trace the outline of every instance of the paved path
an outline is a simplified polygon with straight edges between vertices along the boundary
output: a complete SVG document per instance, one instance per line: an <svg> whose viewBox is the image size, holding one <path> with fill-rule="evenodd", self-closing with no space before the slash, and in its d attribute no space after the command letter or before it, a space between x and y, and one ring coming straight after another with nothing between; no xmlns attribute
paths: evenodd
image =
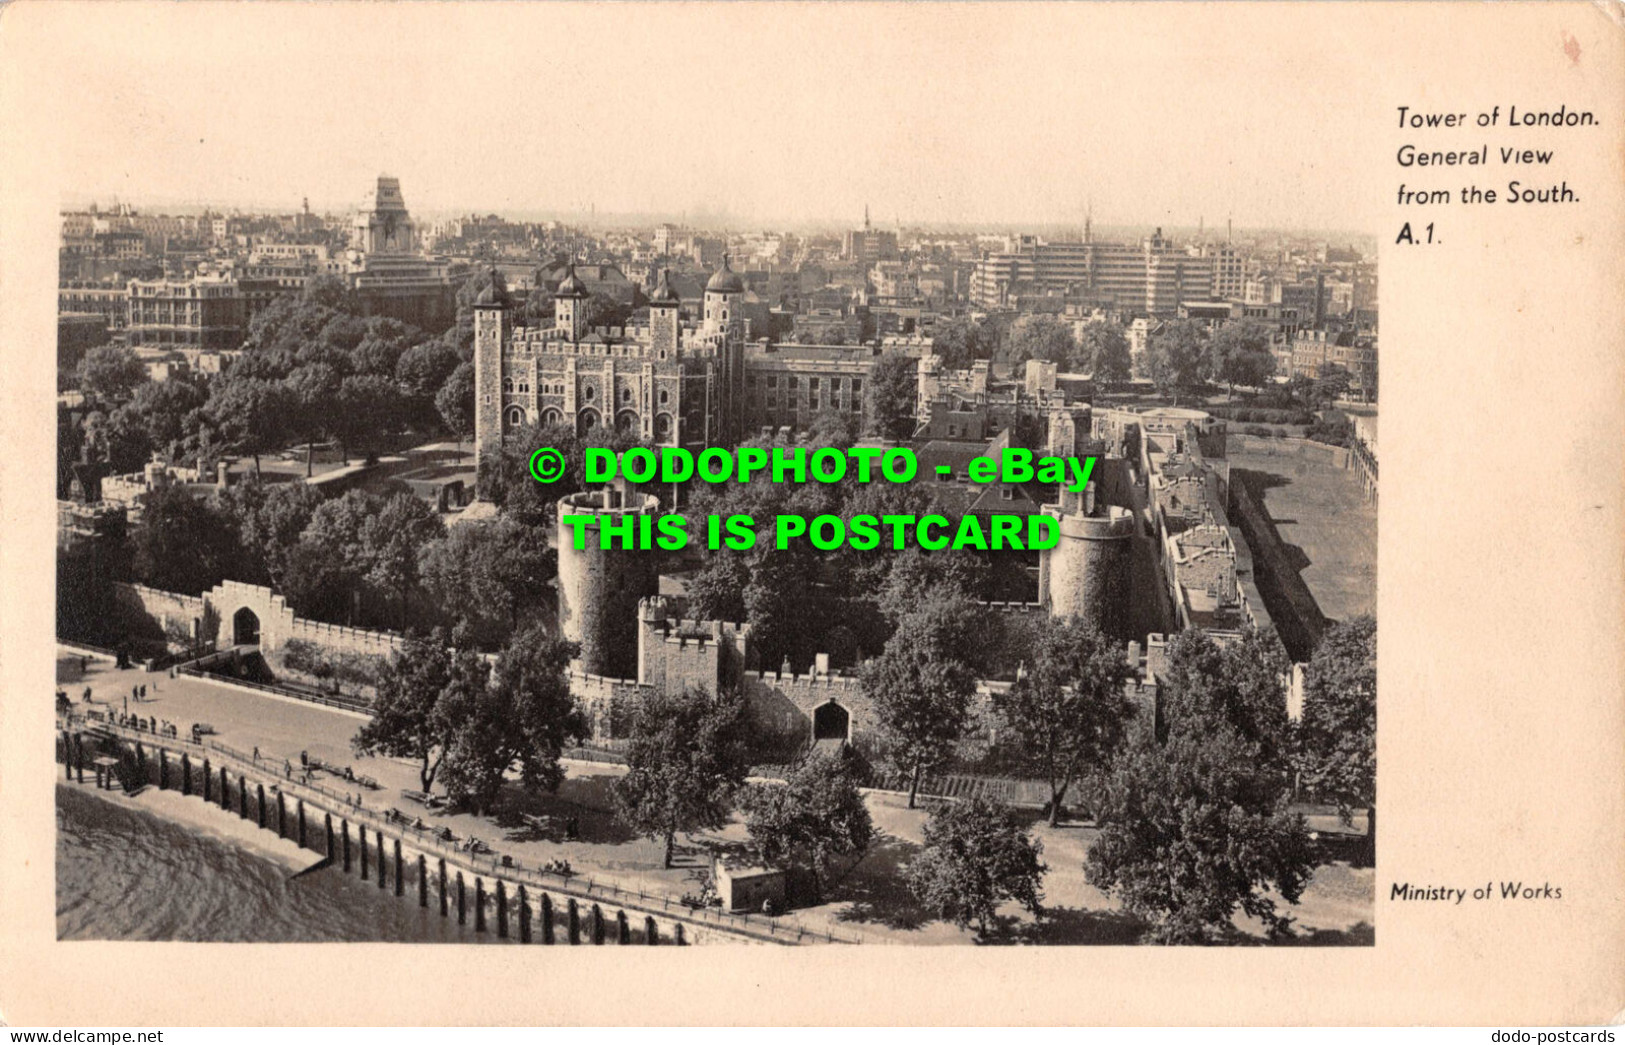
<svg viewBox="0 0 1625 1045"><path fill-rule="evenodd" d="M676 898L699 889L697 878L709 865L700 846L685 847L676 869L663 869L663 845L632 835L616 820L608 788L624 767L572 761L558 795L506 796L530 811L553 817L559 826L568 815L578 818L581 839L566 842L558 832L541 833L516 818L511 822L431 813L403 798L401 790L419 788L417 766L401 759L355 757L348 743L365 718L358 714L242 689L200 678L114 669L108 661L92 659L87 675L79 679L77 658L60 657L57 683L78 705L86 685L97 700L120 712L133 685L147 684L149 700L128 705L131 713L172 721L186 737L193 722L211 723L221 743L247 753L258 747L264 764L274 771L285 760L298 770L301 750L329 765L352 766L356 774L375 778L383 788L374 792L321 773L314 780L325 788L353 793L366 808L379 812L395 807L432 825L449 827L459 839L473 835L531 868L562 858L581 874L628 889ZM794 912L794 919L808 928L872 942L939 944L971 942L972 934L931 918L908 894L900 872L922 843L926 810L907 810L904 797L871 792L866 798L879 837L868 855L830 888L832 902ZM1046 904L1059 909L1047 926L1034 926L1024 914L1016 918L1017 937L1059 943L1130 943L1135 931L1110 900L1083 880L1084 856L1095 832L1070 825L1055 830L1040 822L1032 831L1045 844ZM1323 898L1312 884L1296 914L1304 927L1340 931L1370 918L1370 872L1335 873L1336 891ZM737 820L724 830L693 839L705 843L741 843L749 836Z"/></svg>

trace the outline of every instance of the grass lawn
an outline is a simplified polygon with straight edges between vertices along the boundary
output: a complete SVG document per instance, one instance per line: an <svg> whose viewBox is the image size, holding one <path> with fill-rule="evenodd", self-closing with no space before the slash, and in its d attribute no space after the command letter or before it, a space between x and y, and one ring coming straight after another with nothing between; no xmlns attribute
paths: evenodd
<svg viewBox="0 0 1625 1045"><path fill-rule="evenodd" d="M745 842L744 825L736 820L723 831L682 839L676 868L663 868L663 844L631 834L614 816L610 788L621 767L572 761L558 794L526 795L513 787L494 818L431 813L405 799L400 792L420 786L416 766L404 760L356 757L348 742L363 720L360 715L230 687L204 679L113 668L108 661L93 659L81 678L78 657L58 658L58 680L77 705L87 684L97 700L121 711L132 686L147 683L150 698L129 710L177 723L184 735L195 721L213 724L220 742L248 753L257 748L273 770L285 760L298 767L300 752L377 779L382 790L370 791L349 784L364 805L378 811L394 807L434 825L450 827L459 838L472 835L529 867L566 859L579 874L673 899L697 890L711 849ZM878 836L868 853L828 885L825 904L792 912L805 926L872 942L946 944L974 942L974 934L938 920L913 901L901 872L921 844L927 809L909 810L901 796L871 792L867 798ZM1133 943L1141 927L1084 880L1083 864L1094 830L1068 824L1053 828L1033 817L1032 831L1045 846L1045 917L1037 921L1014 905L1003 911L995 942L1084 944ZM1371 871L1334 864L1320 869L1295 912L1302 927L1329 942L1369 932L1373 908ZM562 822L577 818L580 838L566 842ZM533 827L523 814L539 814L553 818L546 828ZM343 778L321 777L315 781L328 788L347 789ZM1238 923L1240 933L1261 936L1259 927Z"/></svg>

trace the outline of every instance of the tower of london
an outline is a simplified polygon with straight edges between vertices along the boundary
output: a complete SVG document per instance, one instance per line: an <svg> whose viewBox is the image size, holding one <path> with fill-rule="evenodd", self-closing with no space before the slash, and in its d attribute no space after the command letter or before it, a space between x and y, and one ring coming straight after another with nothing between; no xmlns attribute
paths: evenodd
<svg viewBox="0 0 1625 1045"><path fill-rule="evenodd" d="M738 441L743 428L741 387L746 330L738 308L744 284L725 259L705 288L702 321L697 325L681 321L678 297L664 273L650 297L647 326L589 327L587 289L572 267L556 291L553 326L518 326L506 289L497 276L475 305L476 452L482 462L501 449L505 435L525 425L568 425L582 435L605 425L659 445L697 449Z"/></svg>

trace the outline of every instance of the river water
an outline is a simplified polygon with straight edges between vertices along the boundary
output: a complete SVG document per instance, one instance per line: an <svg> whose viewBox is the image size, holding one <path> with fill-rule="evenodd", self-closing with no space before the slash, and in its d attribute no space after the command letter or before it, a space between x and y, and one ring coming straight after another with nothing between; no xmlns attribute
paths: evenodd
<svg viewBox="0 0 1625 1045"><path fill-rule="evenodd" d="M374 941L497 943L495 933L480 934L440 915L432 895L429 908L418 908L413 890L400 899L331 865L291 879L285 867L224 840L201 834L140 809L130 808L60 784L56 788L57 828L57 926L59 939L269 942Z"/></svg>

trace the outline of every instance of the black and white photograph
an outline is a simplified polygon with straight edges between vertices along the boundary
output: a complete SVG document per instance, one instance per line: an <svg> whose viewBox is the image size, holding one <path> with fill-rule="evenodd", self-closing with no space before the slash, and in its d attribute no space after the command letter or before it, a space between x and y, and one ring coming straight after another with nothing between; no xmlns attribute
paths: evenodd
<svg viewBox="0 0 1625 1045"><path fill-rule="evenodd" d="M68 4L23 0L0 25L40 44L0 76L0 149L24 158L6 218L7 451L4 632L7 802L17 867L10 948L44 947L41 969L113 967L131 1013L168 1011L139 966L238 969L308 991L305 1017L219 997L224 1022L437 1022L540 1022L1325 1021L1485 1016L1540 994L1418 985L1473 977L1494 947L1552 949L1611 922L1625 714L1606 649L1618 611L1619 403L1621 113L1619 28L1586 5L961 3ZM522 987L558 973L576 985L555 1003ZM625 955L540 948L690 948Z"/></svg>
<svg viewBox="0 0 1625 1045"><path fill-rule="evenodd" d="M59 933L66 939L493 941L572 944L1372 943L1379 290L1373 236L1348 228L1311 170L1267 171L1169 126L1146 151L1091 148L1133 111L1082 113L1069 136L1012 133L1003 144L1034 166L1031 197L934 169L910 133L888 145L890 173L848 168L884 116L858 111L719 164L711 133L645 136L664 122L754 103L744 89L645 104L612 89L533 96L501 114L509 132L453 165L413 158L459 152L462 123L425 117L324 150L261 130L202 125L202 161L185 173L91 170L62 204L58 338ZM775 192L740 188L817 155L848 173ZM675 515L694 539L677 548L613 536ZM605 132L620 143L612 177L584 153ZM1099 68L1066 82L1065 105L1110 78ZM700 540L709 518L737 520L738 541ZM561 473L544 482L533 454L558 451ZM1201 166L1199 187L1168 173Z"/></svg>

